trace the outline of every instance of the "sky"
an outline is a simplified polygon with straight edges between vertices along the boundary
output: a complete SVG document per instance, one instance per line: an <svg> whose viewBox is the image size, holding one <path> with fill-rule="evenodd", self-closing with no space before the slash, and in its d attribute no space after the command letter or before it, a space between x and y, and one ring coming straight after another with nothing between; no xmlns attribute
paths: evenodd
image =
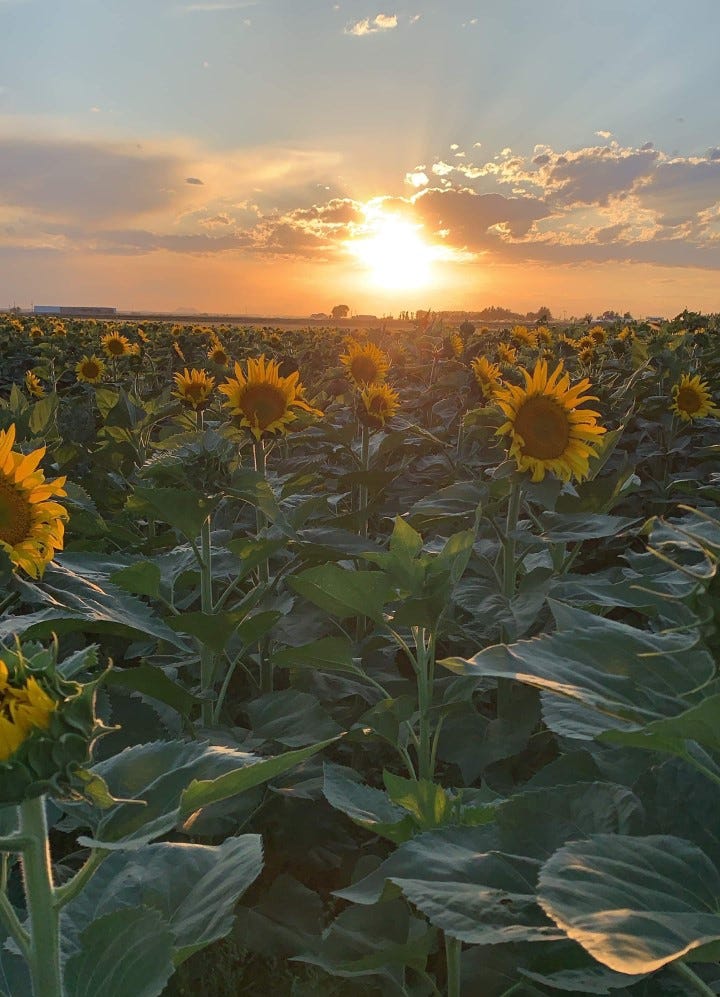
<svg viewBox="0 0 720 997"><path fill-rule="evenodd" d="M720 2L712 0L432 0L339 0L0 0L0 304L112 305L120 309L307 316L345 302L353 313L390 314L423 308L473 310L497 304L524 312L548 305L557 318L612 309L637 315L673 315L685 308L720 312Z"/></svg>

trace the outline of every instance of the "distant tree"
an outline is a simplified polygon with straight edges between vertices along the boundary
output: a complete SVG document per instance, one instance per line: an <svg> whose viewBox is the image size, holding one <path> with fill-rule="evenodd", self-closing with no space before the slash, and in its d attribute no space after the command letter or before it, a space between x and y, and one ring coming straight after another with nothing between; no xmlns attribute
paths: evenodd
<svg viewBox="0 0 720 997"><path fill-rule="evenodd" d="M593 322L593 317L592 313L587 313L583 316L583 320L589 325Z"/></svg>
<svg viewBox="0 0 720 997"><path fill-rule="evenodd" d="M349 314L350 310L349 306L344 304L340 304L333 307L331 314L334 319L341 319L346 318Z"/></svg>
<svg viewBox="0 0 720 997"><path fill-rule="evenodd" d="M536 320L540 323L546 323L552 320L552 314L550 309L546 306L541 306L538 310L536 314Z"/></svg>

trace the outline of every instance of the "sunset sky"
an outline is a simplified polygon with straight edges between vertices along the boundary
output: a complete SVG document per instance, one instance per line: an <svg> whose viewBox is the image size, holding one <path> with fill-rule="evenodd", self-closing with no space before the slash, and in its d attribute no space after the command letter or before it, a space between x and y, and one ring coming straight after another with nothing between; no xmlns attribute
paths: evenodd
<svg viewBox="0 0 720 997"><path fill-rule="evenodd" d="M497 303L524 311L548 305L557 317L611 308L639 315L720 310L720 4L713 0L466 0L403 0L379 6L359 0L0 0L0 304L97 304L121 308L291 315L328 311L337 303L377 315L421 308L474 309Z"/></svg>

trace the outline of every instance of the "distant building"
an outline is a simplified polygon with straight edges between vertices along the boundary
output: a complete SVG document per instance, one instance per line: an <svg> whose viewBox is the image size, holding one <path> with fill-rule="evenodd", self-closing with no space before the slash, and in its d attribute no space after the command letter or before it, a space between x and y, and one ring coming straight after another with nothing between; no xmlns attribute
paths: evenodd
<svg viewBox="0 0 720 997"><path fill-rule="evenodd" d="M115 307L93 306L67 306L45 305L33 305L33 313L38 314L55 315L69 317L108 317L117 315L117 310Z"/></svg>

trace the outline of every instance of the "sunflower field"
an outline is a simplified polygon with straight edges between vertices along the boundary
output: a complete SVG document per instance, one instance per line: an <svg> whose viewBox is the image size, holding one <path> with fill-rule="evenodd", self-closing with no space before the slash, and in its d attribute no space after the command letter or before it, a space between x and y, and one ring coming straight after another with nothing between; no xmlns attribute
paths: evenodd
<svg viewBox="0 0 720 997"><path fill-rule="evenodd" d="M541 997L582 994L652 997L720 994L720 582L720 318L686 311L671 321L482 328L447 325L429 313L416 328L275 328L0 315L0 995L7 997L266 997Z"/></svg>

